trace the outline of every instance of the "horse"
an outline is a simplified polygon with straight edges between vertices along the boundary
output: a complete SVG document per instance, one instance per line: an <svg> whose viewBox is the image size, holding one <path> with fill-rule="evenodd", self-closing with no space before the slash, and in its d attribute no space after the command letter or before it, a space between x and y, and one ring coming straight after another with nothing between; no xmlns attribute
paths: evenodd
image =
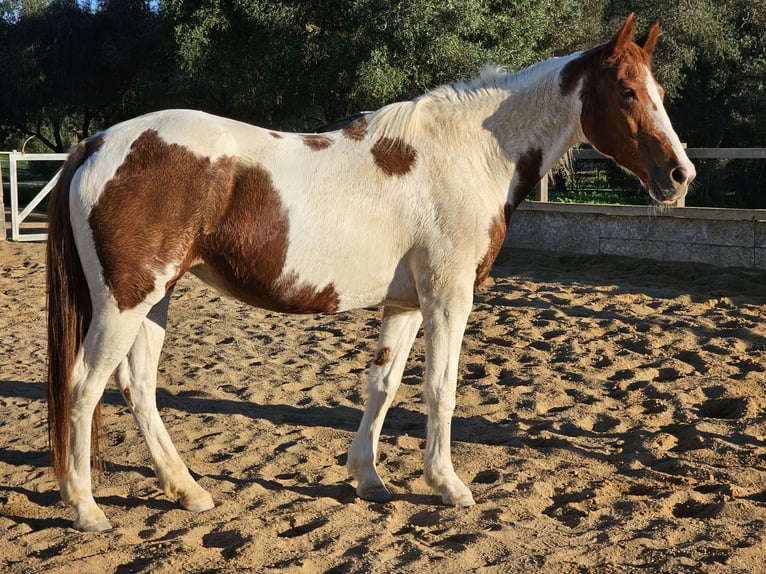
<svg viewBox="0 0 766 574"><path fill-rule="evenodd" d="M131 119L84 139L72 149L50 199L47 253L48 420L51 461L63 501L75 508L74 529L100 532L112 528L92 493L91 471L99 468L100 404L112 373L148 446L161 490L187 510L201 512L214 507L213 497L195 482L172 442L156 407L157 371L173 286L188 271L222 292L255 307L286 313L337 313L356 308L383 307L379 338L369 365L366 406L348 454L347 468L359 498L382 503L392 499L375 466L382 423L399 385L411 346L423 325L425 350L424 398L427 408L427 437L423 464L425 480L446 505L473 506L472 492L455 473L450 450L450 424L455 405L459 354L475 291L486 279L503 243L511 215L540 179L576 142L587 142L638 178L656 202L667 205L684 196L695 173L663 106L664 91L651 73L651 60L659 34L659 21L637 40L632 13L611 40L592 49L541 62L514 74L487 66L477 78L439 87L412 100L390 104L335 131L319 134L280 132L190 110L165 110Z"/></svg>

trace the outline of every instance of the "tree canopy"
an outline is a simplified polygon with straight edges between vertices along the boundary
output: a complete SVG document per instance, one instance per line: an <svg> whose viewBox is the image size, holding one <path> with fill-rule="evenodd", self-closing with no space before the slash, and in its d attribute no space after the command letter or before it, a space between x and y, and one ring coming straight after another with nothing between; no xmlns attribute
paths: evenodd
<svg viewBox="0 0 766 574"><path fill-rule="evenodd" d="M98 129L146 111L168 107L191 107L278 129L308 130L360 110L375 109L392 101L412 97L445 82L476 74L485 63L494 63L515 71L542 59L587 48L607 39L631 10L637 12L639 29L660 18L663 32L655 57L655 73L668 91L667 108L683 140L693 147L763 146L766 123L766 3L747 0L593 0L324 0L4 0L0 6L0 139L5 149L18 146L21 139L34 135L39 146L60 151Z"/></svg>
<svg viewBox="0 0 766 574"><path fill-rule="evenodd" d="M17 7L0 23L0 76L3 80L3 88L0 92L0 124L7 140L15 133L24 136L36 136L41 143L54 151L65 151L77 140L88 135L94 130L123 117L127 109L139 109L141 100L151 96L151 90L140 82L150 75L157 48L162 45L160 22L144 1L116 0L101 3L97 11L91 11L72 1L32 2L16 0Z"/></svg>

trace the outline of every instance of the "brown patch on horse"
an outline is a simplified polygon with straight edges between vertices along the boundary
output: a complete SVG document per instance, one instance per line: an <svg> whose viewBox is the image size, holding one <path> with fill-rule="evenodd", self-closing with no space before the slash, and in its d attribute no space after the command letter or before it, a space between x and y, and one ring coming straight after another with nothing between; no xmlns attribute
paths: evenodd
<svg viewBox="0 0 766 574"><path fill-rule="evenodd" d="M387 364L390 360L391 356L391 351L390 347L384 347L379 350L373 363L373 364L377 366L382 367Z"/></svg>
<svg viewBox="0 0 766 574"><path fill-rule="evenodd" d="M183 146L165 143L155 130L146 130L134 141L125 160L105 187L91 212L89 220L95 245L105 280L121 311L133 308L145 300L154 289L157 274L171 264L179 265L179 277L193 258L190 249L198 234L211 224L222 209L230 185L232 159L222 158L213 164L208 158L199 157Z"/></svg>
<svg viewBox="0 0 766 574"><path fill-rule="evenodd" d="M76 247L70 220L70 183L76 172L103 145L103 136L99 135L84 140L73 148L61 171L59 178L50 196L48 212L48 239L46 247L47 317L48 347L47 380L47 416L51 462L56 478L62 479L68 471L70 444L70 425L72 405L72 389L71 378L75 363L91 320L92 308L89 290ZM92 465L97 469L101 468L100 432L101 422L99 401L93 415L91 439Z"/></svg>
<svg viewBox="0 0 766 574"><path fill-rule="evenodd" d="M522 192L525 197L535 187L542 177L541 171L543 159L543 150L538 148L529 150L523 154L519 159L516 166L516 189Z"/></svg>
<svg viewBox="0 0 766 574"><path fill-rule="evenodd" d="M367 122L366 118L362 117L351 123L342 129L342 133L345 137L354 141L360 141L364 139L367 133Z"/></svg>
<svg viewBox="0 0 766 574"><path fill-rule="evenodd" d="M503 210L504 219L505 221L506 227L509 225L512 214L514 210L514 208L511 204L507 203L506 203Z"/></svg>
<svg viewBox="0 0 766 574"><path fill-rule="evenodd" d="M288 245L289 224L286 211L267 171L259 165L245 165L225 156L213 162L209 158L198 156L183 146L167 143L153 130L147 130L135 140L127 157L103 191L90 216L94 240L106 283L122 311L142 303L154 289L157 275L170 265L178 266L175 275L165 286L166 290L194 264L204 260L210 272L200 272L220 288L247 303L271 310L308 313L337 310L340 301L331 284L321 290L301 282L295 273L283 274Z"/></svg>
<svg viewBox="0 0 766 574"><path fill-rule="evenodd" d="M377 166L388 176L401 176L405 175L414 167L417 157L417 150L399 138L389 138L385 137L377 140L371 149L374 160Z"/></svg>
<svg viewBox="0 0 766 574"><path fill-rule="evenodd" d="M507 221L510 216L509 211L506 206L501 213L497 214L491 221L489 231L489 244L485 253L478 265L476 271L476 277L474 283L474 289L478 288L485 282L489 275L492 266L497 257L506 237L507 225Z"/></svg>
<svg viewBox="0 0 766 574"><path fill-rule="evenodd" d="M126 402L131 409L134 405L132 401L132 396L130 391L128 388L124 388L122 392L124 398Z"/></svg>
<svg viewBox="0 0 766 574"><path fill-rule="evenodd" d="M600 59L600 48L595 48L583 53L583 54L567 63L562 70L559 77L559 88L562 95L566 97L571 95L577 88L580 82L585 80L585 72L593 66L596 59Z"/></svg>
<svg viewBox="0 0 766 574"><path fill-rule="evenodd" d="M511 214L528 195L540 180L542 176L541 172L543 159L543 153L541 149L537 148L533 148L523 153L516 162L516 169L512 185L512 203L505 206L505 215L506 225L510 218Z"/></svg>
<svg viewBox="0 0 766 574"><path fill-rule="evenodd" d="M478 288L485 282L498 255L504 243L509 223L513 212L540 180L543 157L542 150L538 148L533 148L521 155L516 164L516 170L512 184L513 188L512 198L514 203L506 203L500 213L493 217L489 230L489 244L486 252L477 266L474 288Z"/></svg>
<svg viewBox="0 0 766 574"><path fill-rule="evenodd" d="M321 150L331 146L333 142L331 138L327 136L310 134L301 136L303 143L308 147L314 150Z"/></svg>
<svg viewBox="0 0 766 574"><path fill-rule="evenodd" d="M273 131L270 131L269 133L273 138L277 139L281 139L283 136L281 133Z"/></svg>
<svg viewBox="0 0 766 574"><path fill-rule="evenodd" d="M298 313L333 312L338 310L339 298L331 283L321 290L312 285L301 282L297 274L292 272L283 275L289 240L289 221L287 212L267 170L257 165L238 165L234 171L226 211L222 215L213 232L200 238L197 248L205 267L193 271L226 292L251 305L275 311Z"/></svg>

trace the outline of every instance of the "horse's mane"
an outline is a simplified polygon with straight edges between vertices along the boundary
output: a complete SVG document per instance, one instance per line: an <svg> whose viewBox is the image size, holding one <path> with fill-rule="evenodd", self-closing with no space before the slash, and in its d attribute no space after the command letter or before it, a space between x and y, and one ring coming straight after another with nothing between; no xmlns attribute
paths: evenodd
<svg viewBox="0 0 766 574"><path fill-rule="evenodd" d="M545 78L558 78L550 72L560 69L566 58L551 58L514 73L506 72L502 67L494 65L486 65L476 77L468 80L464 79L437 87L412 100L393 103L385 106L374 112L369 120L370 127L385 137L402 139L409 142L416 140L422 132L425 121L431 117L434 109L442 105L480 108L482 102L495 101L517 91L538 86L542 89L548 87Z"/></svg>

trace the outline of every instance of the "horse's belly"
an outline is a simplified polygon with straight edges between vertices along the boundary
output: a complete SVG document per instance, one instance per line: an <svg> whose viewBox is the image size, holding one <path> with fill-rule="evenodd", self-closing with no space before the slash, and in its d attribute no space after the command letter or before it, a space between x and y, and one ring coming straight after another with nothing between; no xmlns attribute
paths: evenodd
<svg viewBox="0 0 766 574"><path fill-rule="evenodd" d="M252 306L278 312L306 314L319 313L332 313L341 310L339 297L331 284L319 287L303 282L294 274L288 274L270 282L261 277L242 274L224 262L217 261L211 264L205 263L193 266L190 271L209 285L224 293Z"/></svg>
<svg viewBox="0 0 766 574"><path fill-rule="evenodd" d="M191 272L212 287L249 305L277 312L306 314L319 313L331 313L388 304L406 307L417 307L418 300L413 280L406 274L394 273L393 278L373 280L369 277L358 277L356 281L341 278L336 282L326 281L319 285L305 281L294 271L283 273L277 280L266 281L261 277L237 275L237 270L222 262L204 262L190 268Z"/></svg>

